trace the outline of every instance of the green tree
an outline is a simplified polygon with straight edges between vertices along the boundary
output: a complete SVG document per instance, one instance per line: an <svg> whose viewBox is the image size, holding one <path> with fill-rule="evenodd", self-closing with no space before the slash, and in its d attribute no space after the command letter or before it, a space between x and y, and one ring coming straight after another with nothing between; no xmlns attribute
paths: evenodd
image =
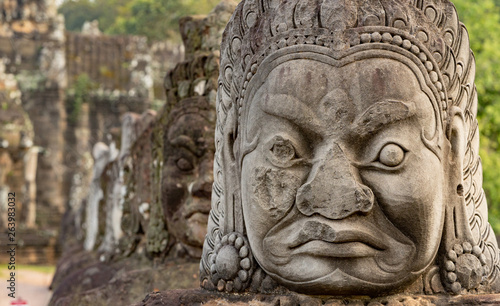
<svg viewBox="0 0 500 306"><path fill-rule="evenodd" d="M132 0L125 5L121 10L121 14L117 17L113 25L106 31L111 34L128 34L143 35L152 40L157 40L168 39L179 40L178 25L179 19L185 16L195 14L207 14L218 2L218 0Z"/></svg>
<svg viewBox="0 0 500 306"><path fill-rule="evenodd" d="M483 163L483 185L488 199L490 211L490 220L496 231L500 233L500 177L499 173L500 169L500 45L500 0L454 0L461 20L467 27L470 37L471 47L474 52L476 61L476 83L479 98L478 117L481 136L481 146L480 153Z"/></svg>
<svg viewBox="0 0 500 306"><path fill-rule="evenodd" d="M72 31L80 31L85 21L90 21L94 20L99 19L102 13L96 7L95 3L88 0L80 0L78 1L66 1L60 6L58 10L60 14L64 15L65 19L65 25L67 30Z"/></svg>
<svg viewBox="0 0 500 306"><path fill-rule="evenodd" d="M180 18L184 16L196 14L207 14L220 0L96 0L92 1L88 0L68 0L60 6L59 11L66 17L66 28L71 31L79 31L85 21L99 20L100 30L108 34L123 34L142 35L147 37L151 40L163 40L167 39L176 40L180 40L180 36L178 32L178 23Z"/></svg>
<svg viewBox="0 0 500 306"><path fill-rule="evenodd" d="M112 34L127 34L142 35L147 37L152 40L160 40L174 36L175 28L174 18L183 8L173 1L141 0L133 0L121 9L121 14L116 18L111 26L105 32ZM173 2L175 4L176 10L169 9Z"/></svg>

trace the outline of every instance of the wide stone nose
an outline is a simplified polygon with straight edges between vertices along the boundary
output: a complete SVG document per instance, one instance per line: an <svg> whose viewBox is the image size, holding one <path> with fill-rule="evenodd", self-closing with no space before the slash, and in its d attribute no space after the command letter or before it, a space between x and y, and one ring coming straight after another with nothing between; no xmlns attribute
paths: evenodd
<svg viewBox="0 0 500 306"><path fill-rule="evenodd" d="M367 213L372 209L374 201L374 195L370 188L361 183L351 164L338 144L334 143L322 151L321 158L313 166L306 183L300 187L297 193L296 201L298 210L305 215L310 216L316 213L330 219L342 219L357 212Z"/></svg>

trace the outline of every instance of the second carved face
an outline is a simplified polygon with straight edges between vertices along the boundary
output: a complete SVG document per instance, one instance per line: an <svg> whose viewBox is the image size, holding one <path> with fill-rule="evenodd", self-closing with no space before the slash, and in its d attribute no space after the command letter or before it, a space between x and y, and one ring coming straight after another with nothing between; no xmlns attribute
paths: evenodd
<svg viewBox="0 0 500 306"><path fill-rule="evenodd" d="M201 257L201 249L206 233L208 214L210 210L211 191L213 181L214 135L213 112L209 109L207 101L201 97L182 100L172 111L171 122L165 136L165 163L163 169L162 197L168 229L187 250L190 255L196 257Z"/></svg>

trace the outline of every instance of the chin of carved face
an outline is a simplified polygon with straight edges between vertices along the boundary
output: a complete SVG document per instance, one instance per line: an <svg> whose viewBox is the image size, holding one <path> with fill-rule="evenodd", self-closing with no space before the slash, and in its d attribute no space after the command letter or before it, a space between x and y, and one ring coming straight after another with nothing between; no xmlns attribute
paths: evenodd
<svg viewBox="0 0 500 306"><path fill-rule="evenodd" d="M213 163L213 126L206 118L207 111L197 113L187 113L178 117L172 124L168 131L167 156L163 171L163 186L162 190L165 214L169 231L184 245L201 248L205 239L209 210L210 212Z"/></svg>
<svg viewBox="0 0 500 306"><path fill-rule="evenodd" d="M247 126L243 133L243 146L255 145L252 151L243 157L241 181L242 203L248 238L255 257L262 268L279 282L297 291L324 294L371 294L393 289L412 282L433 262L440 243L444 217L444 173L439 150L435 149L437 125L431 102L432 93L423 84L421 73L395 60L378 58L363 60L335 67L314 60L295 60L283 63L272 70L254 96L246 113Z"/></svg>

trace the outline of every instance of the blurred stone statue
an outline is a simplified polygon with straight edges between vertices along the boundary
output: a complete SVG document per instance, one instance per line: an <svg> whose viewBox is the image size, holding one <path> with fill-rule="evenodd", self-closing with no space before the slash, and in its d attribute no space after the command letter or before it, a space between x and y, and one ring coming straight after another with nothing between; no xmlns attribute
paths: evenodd
<svg viewBox="0 0 500 306"><path fill-rule="evenodd" d="M92 21L85 21L82 27L82 34L86 35L95 36L100 36L102 33L99 28L99 24L98 20L94 20Z"/></svg>
<svg viewBox="0 0 500 306"><path fill-rule="evenodd" d="M94 145L92 153L94 160L94 165L92 179L90 186L90 189L88 197L85 218L85 231L84 250L91 251L95 247L99 229L99 205L104 196L101 184L101 177L111 157L110 149L107 145L101 142L99 142Z"/></svg>
<svg viewBox="0 0 500 306"><path fill-rule="evenodd" d="M177 103L169 114L169 124L164 137L165 148L163 170L162 189L163 209L169 233L175 236L180 247L192 257L200 257L205 236L210 205L213 179L213 162L214 150L213 145L215 113L206 98L201 96L196 96L184 99Z"/></svg>
<svg viewBox="0 0 500 306"><path fill-rule="evenodd" d="M269 291L279 285L298 292L326 295L376 295L400 292L422 294L447 293L456 294L496 292L500 289L498 246L487 217L487 203L483 192L477 121L477 97L474 82L475 65L466 29L459 21L454 5L446 0L375 1L315 0L242 0L225 30L222 44L215 138L216 147L212 204L201 264L202 288L223 291ZM176 140L189 157L197 137ZM179 157L172 166L188 172L191 167L190 160ZM193 179L188 191L194 193L198 185Z"/></svg>
<svg viewBox="0 0 500 306"><path fill-rule="evenodd" d="M126 191L124 181L124 171L126 159L129 157L131 147L137 138L137 121L140 120L140 115L129 112L122 117L120 149L117 158L113 161L109 167L109 181L106 189L106 213L105 232L102 244L99 247L99 251L107 253L113 253L116 246L123 233L122 232L121 223L124 197Z"/></svg>

